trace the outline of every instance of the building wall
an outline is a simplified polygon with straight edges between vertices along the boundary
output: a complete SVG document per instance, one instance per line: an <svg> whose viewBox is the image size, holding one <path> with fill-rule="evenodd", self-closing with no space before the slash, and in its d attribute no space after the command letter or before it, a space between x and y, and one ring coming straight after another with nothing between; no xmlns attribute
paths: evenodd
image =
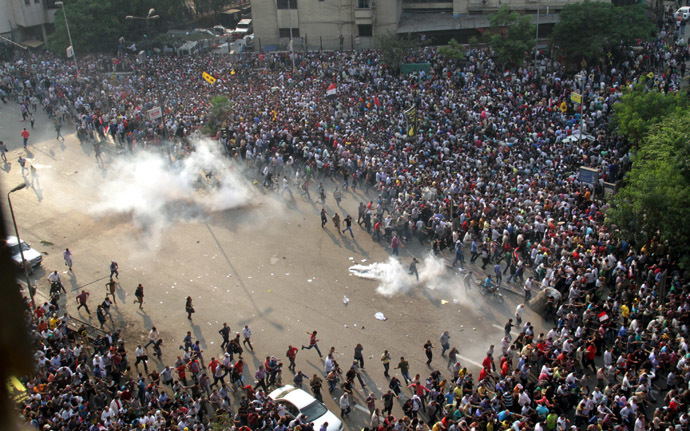
<svg viewBox="0 0 690 431"><path fill-rule="evenodd" d="M46 8L46 0L0 0L0 34L12 35L16 40L21 41L27 39L43 39L43 32L41 26L52 22L56 11Z"/></svg>
<svg viewBox="0 0 690 431"><path fill-rule="evenodd" d="M295 41L295 49L301 49L306 42L309 49L339 49L342 35L343 49L366 48L373 46L373 39L378 34L395 33L401 12L401 0L297 0L297 9L277 9L277 0L252 0L252 18L254 23L255 37L260 40L262 47L275 46L279 49L288 49L289 38L284 31L281 38L279 29L298 28L300 39ZM371 25L371 36L360 35L360 30L367 31Z"/></svg>

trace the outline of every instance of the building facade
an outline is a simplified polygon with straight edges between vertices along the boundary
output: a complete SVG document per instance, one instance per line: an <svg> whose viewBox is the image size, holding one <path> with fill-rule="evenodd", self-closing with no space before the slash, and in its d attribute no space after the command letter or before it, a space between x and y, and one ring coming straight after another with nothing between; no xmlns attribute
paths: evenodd
<svg viewBox="0 0 690 431"><path fill-rule="evenodd" d="M465 43L469 37L478 36L482 29L489 27L489 16L506 4L512 10L531 15L534 23L539 25L540 35L548 33L558 19L558 12L570 3L579 3L585 0L251 0L252 13L255 35L255 46L265 50L289 50L291 35L294 50L310 49L353 49L374 47L374 36L390 33L405 34L424 34L436 43L445 43L452 37ZM647 3L658 3L662 0L646 0ZM608 2L612 0L590 0Z"/></svg>
<svg viewBox="0 0 690 431"><path fill-rule="evenodd" d="M55 5L55 0L0 0L0 35L15 42L27 42L31 46L38 45L46 40L46 34L50 32L58 6Z"/></svg>

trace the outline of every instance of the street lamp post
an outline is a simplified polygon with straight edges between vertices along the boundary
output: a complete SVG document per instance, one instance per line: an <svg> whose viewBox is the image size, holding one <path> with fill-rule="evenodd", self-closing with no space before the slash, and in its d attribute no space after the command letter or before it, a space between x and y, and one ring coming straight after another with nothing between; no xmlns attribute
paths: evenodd
<svg viewBox="0 0 690 431"><path fill-rule="evenodd" d="M155 10L156 9L152 8L151 9L150 8L146 17L140 17L129 15L125 17L125 19L130 20L135 20L137 19L146 21L146 30L148 34L149 32L149 20L154 19L159 19L160 17L159 15L155 14ZM147 52L150 47L150 36L145 35L147 40Z"/></svg>
<svg viewBox="0 0 690 431"><path fill-rule="evenodd" d="M23 267L26 279L27 287L30 297L33 309L35 308L34 291L29 275L27 264L28 262L25 260L21 243L21 239L19 234L17 225L10 197L10 194L16 191L23 189L27 186L25 182L15 187L7 193L7 197L12 220L19 249Z"/></svg>
<svg viewBox="0 0 690 431"><path fill-rule="evenodd" d="M64 6L64 2L60 1L56 1L55 4L61 6L63 13L64 18L67 32L70 45L72 52L72 56L74 60L75 66L77 70L77 76L79 71L78 66L76 54L71 37L71 35L67 18Z"/></svg>

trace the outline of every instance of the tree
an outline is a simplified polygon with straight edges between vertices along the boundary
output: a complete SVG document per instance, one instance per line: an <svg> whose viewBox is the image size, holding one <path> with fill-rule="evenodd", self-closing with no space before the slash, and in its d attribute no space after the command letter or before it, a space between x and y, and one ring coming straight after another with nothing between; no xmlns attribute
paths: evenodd
<svg viewBox="0 0 690 431"><path fill-rule="evenodd" d="M654 126L651 131L642 141L632 159L633 165L624 180L625 185L616 193L606 214L607 223L618 228L623 237L632 238L643 243L655 237L675 248L686 247L690 240L690 193L690 122L686 121L690 114L690 109L677 111ZM683 265L687 268L690 261L686 260Z"/></svg>
<svg viewBox="0 0 690 431"><path fill-rule="evenodd" d="M129 40L140 38L133 36L146 34L150 39L165 28L165 23L177 21L183 16L184 0L111 0L107 1L97 0L73 0L63 2L70 28L72 39L77 57L81 53L114 50L120 37L124 37ZM55 32L48 37L47 45L50 50L64 55L69 42L62 11L58 11L55 21ZM155 20L151 20L148 24L142 20L125 20L126 15L145 17L151 8L155 8L156 14L162 18Z"/></svg>
<svg viewBox="0 0 690 431"><path fill-rule="evenodd" d="M232 104L226 96L221 95L213 97L211 101L211 107L208 116L208 120L204 127L204 133L211 135L216 133L220 129L222 128L224 124L228 119L232 111Z"/></svg>
<svg viewBox="0 0 690 431"><path fill-rule="evenodd" d="M522 16L516 12L511 12L506 4L498 12L494 14L489 18L492 30L495 33L490 37L489 42L491 48L496 54L500 63L511 65L521 65L524 61L526 52L530 51L534 48L536 43L535 36L535 27L530 21L529 16Z"/></svg>
<svg viewBox="0 0 690 431"><path fill-rule="evenodd" d="M690 105L690 100L685 92L678 92L665 94L650 88L645 77L636 85L634 89L623 96L620 102L614 105L614 119L618 131L634 143L640 142L655 125L675 112L686 110Z"/></svg>
<svg viewBox="0 0 690 431"><path fill-rule="evenodd" d="M559 21L555 26L553 32L553 41L566 55L571 62L578 63L583 60L590 62L604 55L622 42L627 45L633 44L639 39L647 40L654 33L654 25L646 14L641 4L617 7L608 2L587 2L581 3L573 3L566 5L559 15Z"/></svg>
<svg viewBox="0 0 690 431"><path fill-rule="evenodd" d="M400 37L392 33L375 36L375 43L381 54L383 63L395 73L399 73L400 69L400 65L404 62L406 58L415 53L416 50L428 44L428 42L422 41L420 39L412 38L409 34L404 36Z"/></svg>
<svg viewBox="0 0 690 431"><path fill-rule="evenodd" d="M454 59L459 60L465 57L465 51L461 44L457 42L455 38L452 38L447 45L442 46L438 48L438 54L443 57L450 59Z"/></svg>

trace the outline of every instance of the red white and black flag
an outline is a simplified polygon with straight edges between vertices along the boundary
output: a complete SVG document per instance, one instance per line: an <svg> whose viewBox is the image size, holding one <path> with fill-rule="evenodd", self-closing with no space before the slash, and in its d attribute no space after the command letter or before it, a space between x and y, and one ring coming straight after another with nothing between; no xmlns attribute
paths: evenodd
<svg viewBox="0 0 690 431"><path fill-rule="evenodd" d="M329 99L334 99L337 95L337 90L336 85L337 84L333 83L327 88L326 95L326 97Z"/></svg>

